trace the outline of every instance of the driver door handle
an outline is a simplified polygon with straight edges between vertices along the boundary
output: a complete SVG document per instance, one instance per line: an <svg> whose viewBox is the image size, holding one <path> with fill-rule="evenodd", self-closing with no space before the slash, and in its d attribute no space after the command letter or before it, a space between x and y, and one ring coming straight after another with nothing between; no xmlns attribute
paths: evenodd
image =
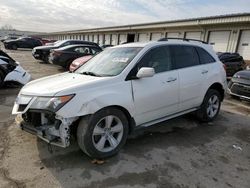
<svg viewBox="0 0 250 188"><path fill-rule="evenodd" d="M169 77L171 78L168 78L167 82L170 83L168 82L173 82L177 80L177 78Z"/></svg>
<svg viewBox="0 0 250 188"><path fill-rule="evenodd" d="M203 69L202 74L204 74L208 73L208 70L204 70Z"/></svg>

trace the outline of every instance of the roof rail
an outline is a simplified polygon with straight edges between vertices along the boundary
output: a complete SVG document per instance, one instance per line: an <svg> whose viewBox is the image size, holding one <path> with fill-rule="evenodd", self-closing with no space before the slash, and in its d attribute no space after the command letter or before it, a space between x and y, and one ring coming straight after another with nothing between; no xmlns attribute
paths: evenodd
<svg viewBox="0 0 250 188"><path fill-rule="evenodd" d="M200 40L194 39L180 38L162 38L157 41L168 41L170 39L171 40L175 39L173 40L180 40L190 42L188 41L193 41L200 42L205 44L209 44L207 42Z"/></svg>

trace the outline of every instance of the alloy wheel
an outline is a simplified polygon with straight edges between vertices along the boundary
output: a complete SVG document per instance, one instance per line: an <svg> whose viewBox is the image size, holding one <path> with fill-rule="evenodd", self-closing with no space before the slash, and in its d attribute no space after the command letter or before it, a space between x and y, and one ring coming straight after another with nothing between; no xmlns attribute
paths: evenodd
<svg viewBox="0 0 250 188"><path fill-rule="evenodd" d="M123 136L124 128L121 120L117 117L113 115L109 115L101 119L95 126L93 130L92 137L92 141L96 149L101 152L108 152L113 150L119 145L121 141Z"/></svg>
<svg viewBox="0 0 250 188"><path fill-rule="evenodd" d="M211 118L212 118L217 114L219 107L220 103L219 99L217 95L212 95L208 101L207 111L207 115Z"/></svg>

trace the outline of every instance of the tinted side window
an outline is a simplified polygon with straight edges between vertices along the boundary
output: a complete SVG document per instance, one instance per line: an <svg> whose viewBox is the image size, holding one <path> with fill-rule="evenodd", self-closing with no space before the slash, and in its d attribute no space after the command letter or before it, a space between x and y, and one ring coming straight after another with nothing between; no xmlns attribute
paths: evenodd
<svg viewBox="0 0 250 188"><path fill-rule="evenodd" d="M87 47L76 47L74 50L75 52L80 53L87 54L91 54L90 51L91 50Z"/></svg>
<svg viewBox="0 0 250 188"><path fill-rule="evenodd" d="M172 69L172 65L170 51L168 46L163 46L165 47L158 47L153 49L146 53L146 54L141 60L138 65L138 69L140 69L142 67L150 67L154 68L156 73L158 73L171 70Z"/></svg>
<svg viewBox="0 0 250 188"><path fill-rule="evenodd" d="M196 49L198 53L200 60L201 64L205 64L215 62L215 59L207 52L203 49L198 47L196 47Z"/></svg>
<svg viewBox="0 0 250 188"><path fill-rule="evenodd" d="M181 68L190 67L192 66L199 65L199 58L197 53L194 47L190 46L170 46L172 51L175 62L175 66L177 69Z"/></svg>

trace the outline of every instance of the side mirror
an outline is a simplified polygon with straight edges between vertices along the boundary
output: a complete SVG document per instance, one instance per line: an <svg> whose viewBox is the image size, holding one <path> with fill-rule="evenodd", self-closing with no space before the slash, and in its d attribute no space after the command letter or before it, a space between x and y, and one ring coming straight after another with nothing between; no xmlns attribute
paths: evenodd
<svg viewBox="0 0 250 188"><path fill-rule="evenodd" d="M155 73L155 72L154 68L144 67L140 68L140 69L137 73L136 77L139 78L152 77Z"/></svg>

